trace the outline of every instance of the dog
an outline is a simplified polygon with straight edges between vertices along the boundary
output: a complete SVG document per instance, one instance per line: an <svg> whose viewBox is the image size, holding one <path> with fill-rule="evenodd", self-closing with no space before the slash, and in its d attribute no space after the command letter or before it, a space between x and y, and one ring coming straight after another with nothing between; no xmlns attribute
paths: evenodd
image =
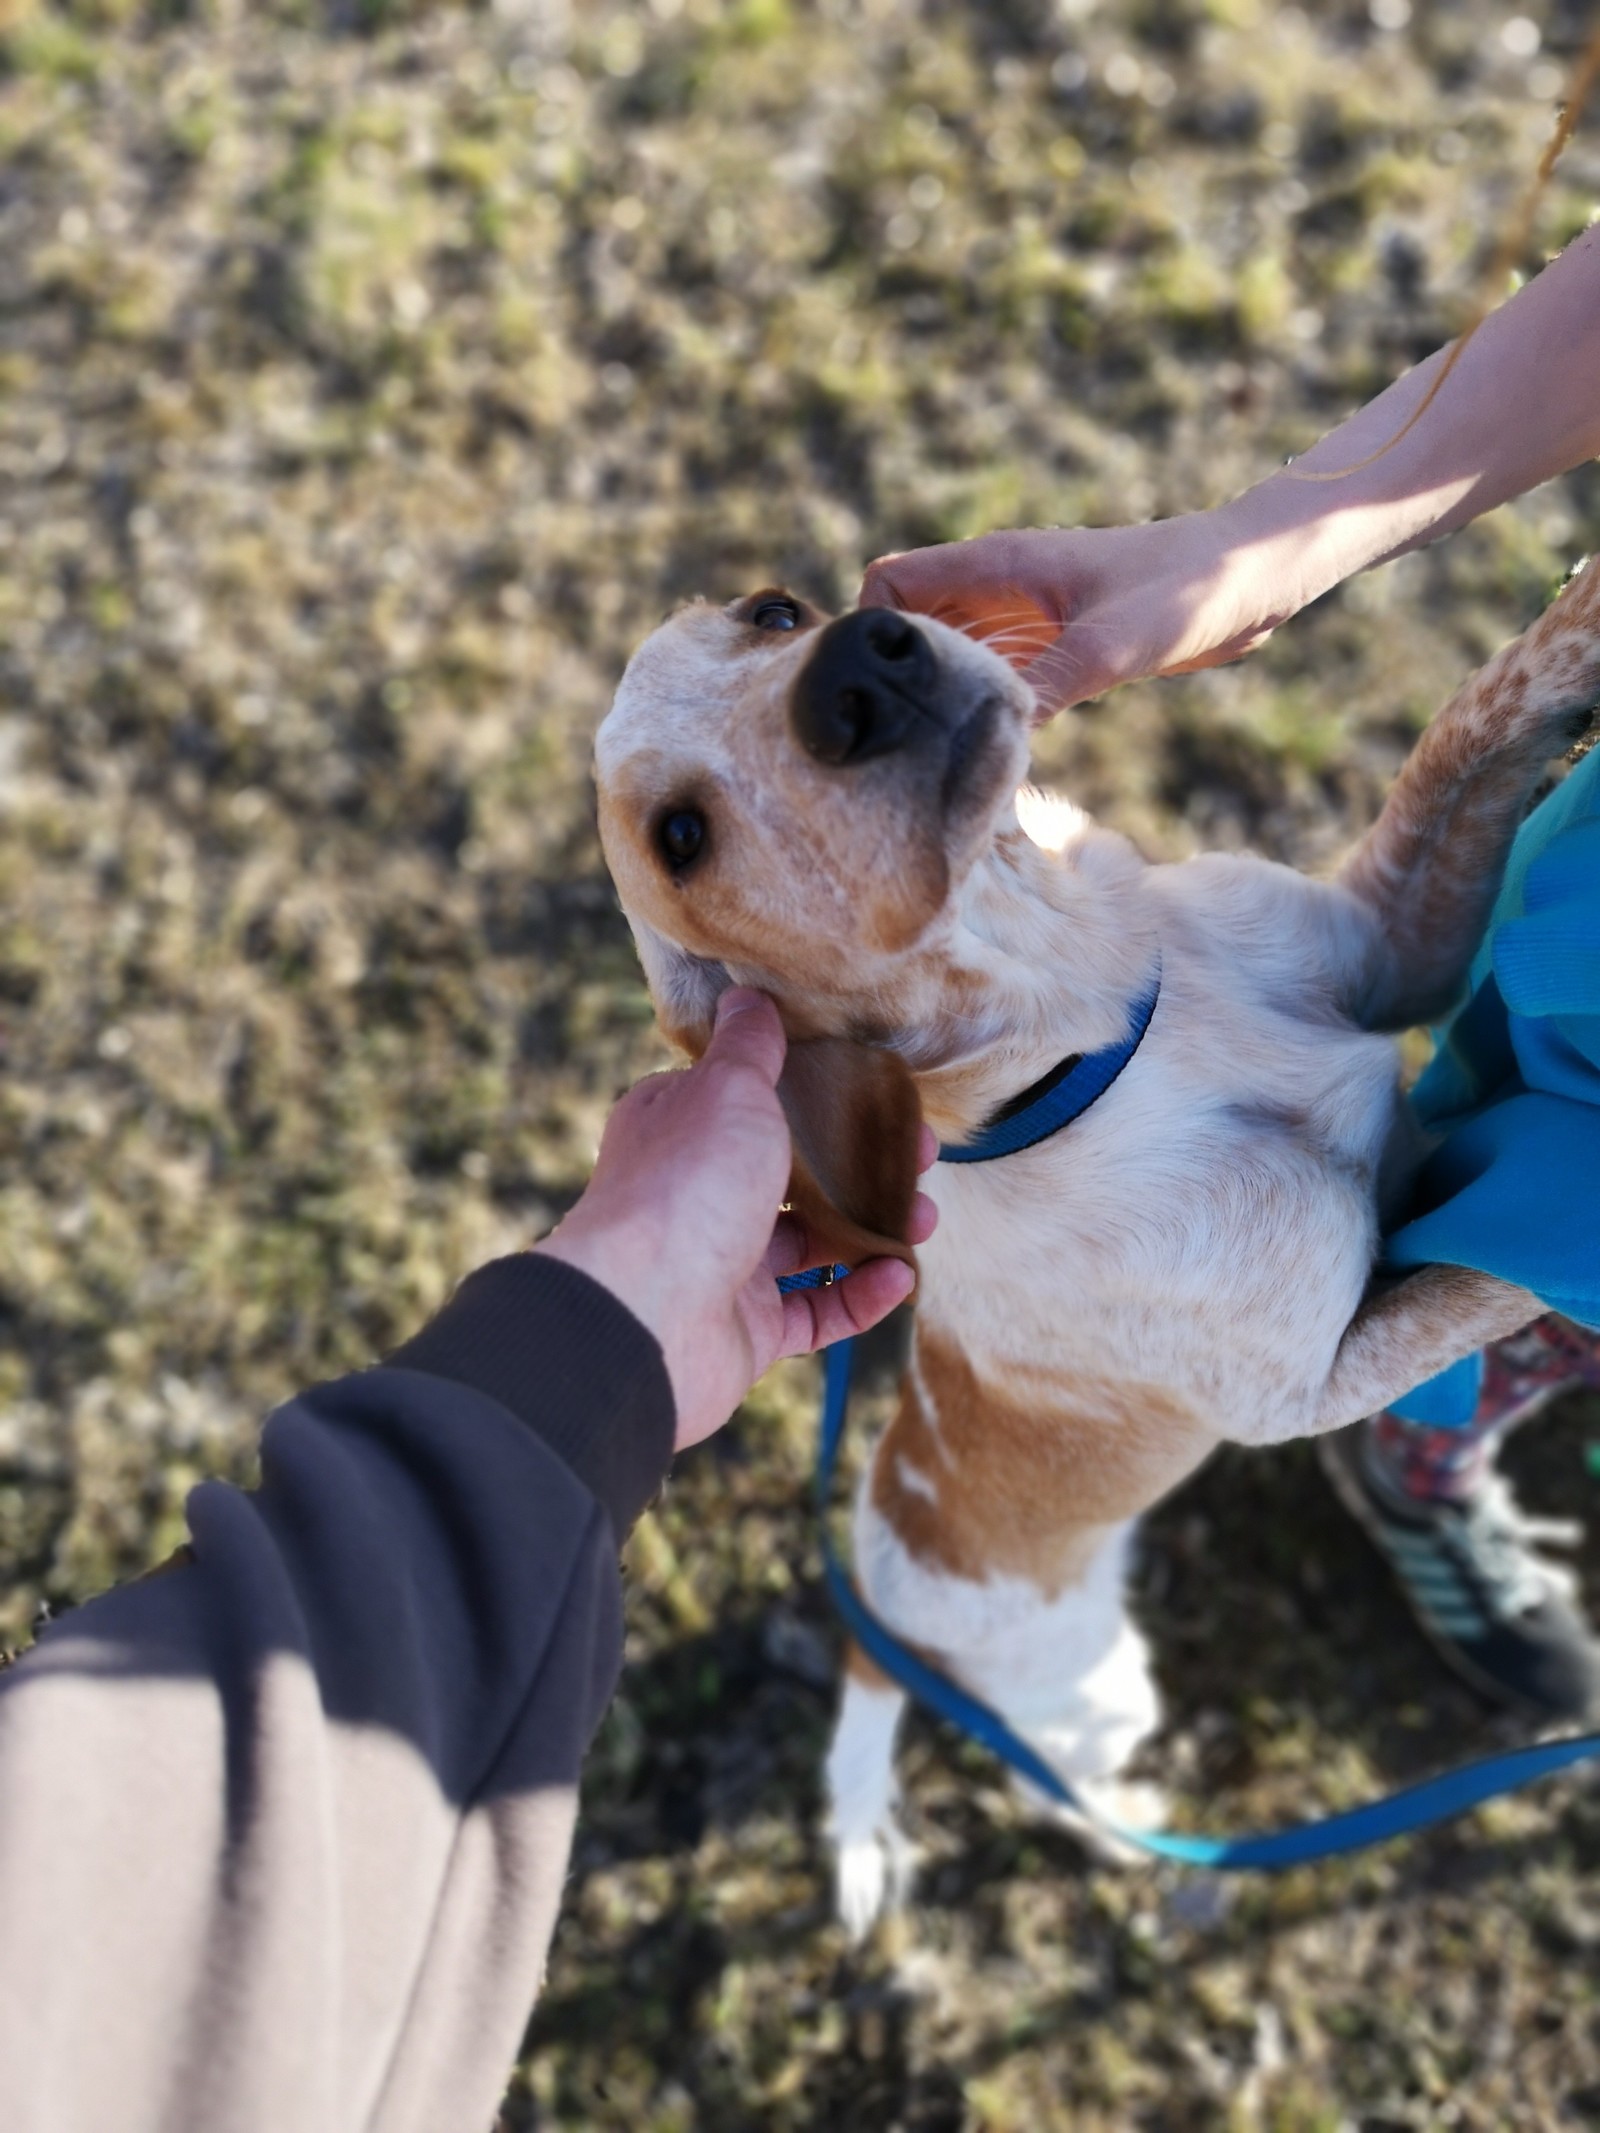
<svg viewBox="0 0 1600 2133"><path fill-rule="evenodd" d="M1071 1784L1114 1806L1119 1775L1160 1716L1145 1644L1124 1602L1134 1521L1224 1441L1260 1446L1349 1424L1540 1311L1535 1296L1473 1269L1433 1265L1392 1280L1378 1273L1380 1238L1425 1151L1401 1095L1394 1032L1444 1015L1460 995L1516 830L1545 766L1583 730L1600 690L1600 562L1455 696L1419 739L1377 821L1332 882L1233 853L1156 866L1070 805L1021 794L1034 704L1029 687L993 649L928 617L872 608L831 619L782 588L677 611L634 654L596 739L601 839L665 1035L692 1057L705 1047L717 994L732 981L772 993L791 1039L781 1092L794 1134L793 1204L820 1261L902 1255L922 1118L957 1145L1064 1060L1127 1040L1135 1002L1157 998L1143 1039L1111 1087L1065 1131L1006 1161L938 1165L925 1181L941 1220L920 1254L912 1356L855 1506L856 1576L877 1615L1025 1734ZM857 1934L901 1888L909 1856L896 1819L892 1748L903 1694L852 1647L828 1772L840 1911Z"/></svg>

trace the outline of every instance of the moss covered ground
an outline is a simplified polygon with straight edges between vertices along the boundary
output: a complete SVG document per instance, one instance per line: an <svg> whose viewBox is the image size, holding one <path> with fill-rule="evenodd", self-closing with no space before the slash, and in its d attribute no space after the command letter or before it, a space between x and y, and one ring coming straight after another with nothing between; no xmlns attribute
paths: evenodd
<svg viewBox="0 0 1600 2133"><path fill-rule="evenodd" d="M171 1549L196 1476L249 1473L257 1418L295 1385L381 1354L477 1260L532 1238L579 1190L610 1097L661 1055L592 830L588 742L627 649L677 597L778 579L842 604L872 553L1012 522L1121 522L1219 501L1293 451L1459 326L1592 10L1467 0L650 0L501 0L481 11L379 0L0 0L0 1642ZM634 1539L626 1676L591 1767L565 1920L502 2127L1293 2133L1600 2125L1600 1804L1574 1780L1352 1866L1218 1886L1163 1868L1111 1873L1019 1820L986 1760L915 1724L904 1760L925 1869L904 1927L854 1952L831 1922L817 1797L834 1655L806 1495L814 1381L787 1366L679 1476ZM1039 770L1164 857L1242 843L1315 868L1362 826L1429 711L1600 536L1600 477L1590 468L1326 599L1241 669L1123 691L1041 736ZM1332 1805L1509 1736L1443 1677L1297 1448L1218 1461L1156 1517L1139 1586L1171 1712L1152 1761L1187 1817L1240 1828ZM1586 1511L1600 1409L1571 1400L1512 1453L1532 1502ZM1600 130L1590 118L1539 211L1529 272L1600 205Z"/></svg>

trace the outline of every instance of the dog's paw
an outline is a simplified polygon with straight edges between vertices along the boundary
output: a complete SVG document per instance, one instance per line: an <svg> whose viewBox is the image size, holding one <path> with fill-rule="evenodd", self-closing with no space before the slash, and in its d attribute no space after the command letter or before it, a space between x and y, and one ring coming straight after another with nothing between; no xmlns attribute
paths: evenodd
<svg viewBox="0 0 1600 2133"><path fill-rule="evenodd" d="M1149 1856L1120 1830L1136 1831L1161 1829L1167 1818L1167 1803L1160 1787L1146 1782L1118 1779L1079 1779L1070 1780L1082 1806L1072 1809L1024 1779L1014 1781L1019 1802L1031 1818L1070 1833L1098 1865L1121 1868L1143 1863Z"/></svg>
<svg viewBox="0 0 1600 2133"><path fill-rule="evenodd" d="M836 1913L853 1942L863 1940L881 1915L900 1909L907 1900L917 1864L917 1850L901 1831L891 1825L837 1844L835 1867Z"/></svg>
<svg viewBox="0 0 1600 2133"><path fill-rule="evenodd" d="M835 1863L836 1913L852 1941L859 1942L865 1937L883 1908L888 1884L888 1864L885 1850L875 1836L840 1846Z"/></svg>
<svg viewBox="0 0 1600 2133"><path fill-rule="evenodd" d="M1094 1780L1080 1789L1097 1816L1137 1832L1156 1831L1164 1827L1170 1816L1170 1804L1162 1787L1151 1781L1116 1778L1108 1780Z"/></svg>

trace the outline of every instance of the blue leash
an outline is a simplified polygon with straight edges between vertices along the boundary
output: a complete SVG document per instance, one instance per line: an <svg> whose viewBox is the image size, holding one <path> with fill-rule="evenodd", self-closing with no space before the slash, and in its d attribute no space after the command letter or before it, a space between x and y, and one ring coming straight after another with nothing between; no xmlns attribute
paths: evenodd
<svg viewBox="0 0 1600 2133"><path fill-rule="evenodd" d="M911 1652L862 1601L832 1543L827 1519L844 1426L853 1366L852 1338L831 1346L825 1357L825 1396L816 1484L825 1578L831 1597L850 1633L874 1662L922 1705L962 1730L1052 1798L1131 1846L1158 1856L1217 1870L1278 1870L1343 1854L1414 1832L1600 1754L1600 1732L1531 1745L1468 1763L1359 1807L1265 1833L1229 1838L1140 1830L1110 1821L1083 1800L997 1712Z"/></svg>
<svg viewBox="0 0 1600 2133"><path fill-rule="evenodd" d="M855 1342L849 1337L830 1347L825 1358L825 1392L816 1480L825 1579L832 1599L849 1632L878 1667L927 1709L958 1727L1051 1798L1128 1844L1153 1855L1216 1870L1278 1870L1343 1854L1428 1827L1600 1754L1600 1733L1590 1733L1478 1759L1354 1809L1259 1834L1230 1838L1139 1830L1110 1821L1086 1803L1002 1716L911 1651L864 1603L832 1543L828 1517L848 1404ZM1149 1027L1160 995L1159 965L1149 990L1132 1008L1129 1036L1096 1054L1071 1057L990 1119L970 1142L940 1147L941 1162L988 1161L1035 1146L1081 1115L1115 1080L1132 1058ZM817 1288L849 1270L839 1266L780 1278L780 1290Z"/></svg>

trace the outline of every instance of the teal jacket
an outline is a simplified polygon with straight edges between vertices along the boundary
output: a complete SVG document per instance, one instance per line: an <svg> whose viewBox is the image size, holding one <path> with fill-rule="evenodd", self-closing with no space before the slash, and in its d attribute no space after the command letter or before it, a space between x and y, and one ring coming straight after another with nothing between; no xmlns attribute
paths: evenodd
<svg viewBox="0 0 1600 2133"><path fill-rule="evenodd" d="M1526 821L1513 848L1503 889L1473 968L1470 998L1440 1036L1438 1052L1412 1095L1425 1124L1445 1136L1421 1174L1409 1219L1386 1240L1386 1262L1397 1269L1442 1262L1481 1268L1534 1291L1552 1310L1600 1329L1600 751L1597 746ZM1408 1419L1436 1426L1460 1426L1472 1418L1480 1367L1473 1357L1420 1387L1395 1409Z"/></svg>

